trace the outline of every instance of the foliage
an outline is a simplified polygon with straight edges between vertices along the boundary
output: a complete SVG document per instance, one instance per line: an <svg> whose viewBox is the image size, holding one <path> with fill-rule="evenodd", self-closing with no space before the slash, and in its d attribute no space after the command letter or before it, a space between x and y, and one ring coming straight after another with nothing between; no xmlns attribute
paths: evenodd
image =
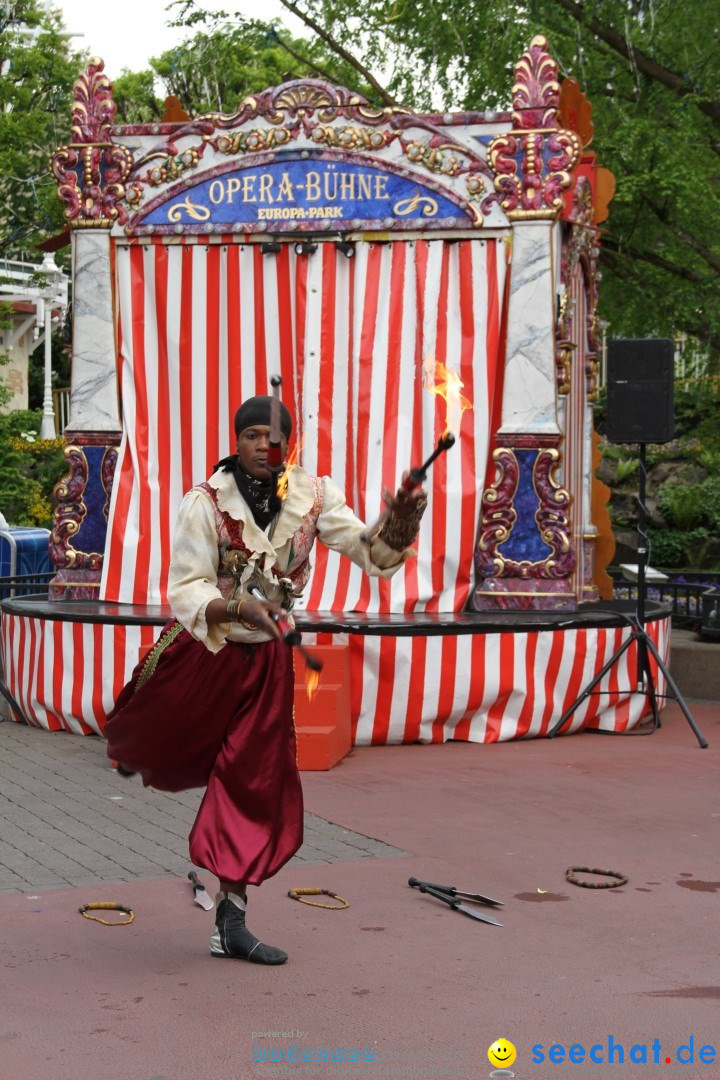
<svg viewBox="0 0 720 1080"><path fill-rule="evenodd" d="M649 529L652 546L652 557L655 564L668 567L691 566L708 569L717 563L720 553L718 538L720 534L720 475L714 475L697 484L685 485L680 483L666 484L661 487L658 498L659 510L672 527L660 530Z"/></svg>
<svg viewBox="0 0 720 1080"><path fill-rule="evenodd" d="M676 436L688 436L697 440L699 452L708 451L712 454L720 452L720 398L717 380L708 379L700 383L692 390L681 390L676 388L674 398L675 428Z"/></svg>
<svg viewBox="0 0 720 1080"><path fill-rule="evenodd" d="M45 12L37 0L14 0L0 8L0 253L11 258L36 257L35 243L63 226L62 206L57 197L55 184L48 172L48 158L57 146L68 140L71 88L81 66L79 57L70 55L66 39L61 36L58 14Z"/></svg>
<svg viewBox="0 0 720 1080"><path fill-rule="evenodd" d="M621 484L632 477L639 469L640 464L639 459L626 458L617 461L616 472L616 479L618 484Z"/></svg>
<svg viewBox="0 0 720 1080"><path fill-rule="evenodd" d="M5 330L12 325L12 305L6 302L0 302L0 329ZM8 404L12 397L12 393L4 383L0 373L0 409ZM6 353L0 351L0 368L7 366L10 362L10 356Z"/></svg>
<svg viewBox="0 0 720 1080"><path fill-rule="evenodd" d="M58 331L51 337L52 357L51 361L52 371L52 389L68 388L70 384L70 354L66 344L62 339L62 332ZM40 346L30 355L28 366L28 402L30 409L42 408L44 398L44 346Z"/></svg>
<svg viewBox="0 0 720 1080"><path fill-rule="evenodd" d="M653 565L671 569L690 566L694 568L707 570L720 568L718 556L716 537L706 527L702 526L687 532L676 529L648 529L651 545L651 556Z"/></svg>
<svg viewBox="0 0 720 1080"><path fill-rule="evenodd" d="M230 21L223 16L200 14L201 18L192 19L192 35L182 44L150 60L151 70L135 73L126 71L113 83L118 122L132 123L156 121L163 117L164 107L154 92L158 77L167 94L175 95L191 117L211 111L232 112L247 95L295 78L318 77L339 83L351 78L357 87L357 75L349 66L328 53L322 45L295 38L275 21L269 22L237 16Z"/></svg>
<svg viewBox="0 0 720 1080"><path fill-rule="evenodd" d="M703 510L703 517L708 524L709 528L714 531L716 535L720 534L720 474L709 477L697 487L697 495Z"/></svg>
<svg viewBox="0 0 720 1080"><path fill-rule="evenodd" d="M604 233L602 255L604 278L599 309L615 336L676 335L682 331L712 351L716 368L720 352L720 196L717 179L720 150L720 71L716 0L695 0L690 4L661 0L446 0L441 4L422 4L417 0L282 0L284 7L317 26L339 54L352 55L364 76L369 68L384 74L386 96L373 94L384 103L391 97L416 110L487 109L509 104L514 65L535 33L546 33L563 75L576 77L593 106L594 151L617 178L618 189ZM195 0L185 0L180 11L188 26L203 15Z"/></svg>
<svg viewBox="0 0 720 1080"><path fill-rule="evenodd" d="M53 511L51 498L53 488L67 471L67 463L62 450L65 443L61 438L42 440L38 437L42 416L41 411L19 410L0 416L0 509L10 524L51 528Z"/></svg>
<svg viewBox="0 0 720 1080"><path fill-rule="evenodd" d="M703 516L703 509L697 498L696 485L688 486L680 483L662 485L658 497L658 507L664 518L672 525L682 531L689 531L699 524Z"/></svg>

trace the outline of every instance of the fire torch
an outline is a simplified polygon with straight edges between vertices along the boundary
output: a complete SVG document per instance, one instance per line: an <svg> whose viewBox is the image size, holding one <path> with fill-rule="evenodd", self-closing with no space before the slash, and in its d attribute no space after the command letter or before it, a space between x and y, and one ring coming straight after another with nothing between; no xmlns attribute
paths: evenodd
<svg viewBox="0 0 720 1080"><path fill-rule="evenodd" d="M282 446L280 403L280 388L282 384L282 377L274 374L270 380L272 391L268 453L266 467L274 477L277 484L285 469ZM291 625L285 616L268 611L269 616L279 628L284 642L290 647L296 647L303 657L307 666L312 671L318 673L324 668L322 662L303 645L301 632ZM267 599L256 585L251 584L248 590L251 596L266 604Z"/></svg>
<svg viewBox="0 0 720 1080"><path fill-rule="evenodd" d="M429 469L438 456L452 447L455 442L455 436L447 430L440 438L434 451L422 465L412 467L400 486L400 490L409 493L421 486L426 480ZM366 529L361 535L362 541L369 543L380 530L391 513L391 507L387 505L374 524Z"/></svg>

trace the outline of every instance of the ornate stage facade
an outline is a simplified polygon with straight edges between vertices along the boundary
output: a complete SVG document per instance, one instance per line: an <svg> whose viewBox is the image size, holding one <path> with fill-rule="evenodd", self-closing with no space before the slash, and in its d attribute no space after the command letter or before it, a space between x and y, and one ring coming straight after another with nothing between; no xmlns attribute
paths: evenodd
<svg viewBox="0 0 720 1080"><path fill-rule="evenodd" d="M113 126L112 89L96 57L75 86L71 139L51 160L73 239L73 322L71 415L66 432L69 474L59 486L51 552L56 569L49 600L5 602L2 640L6 680L30 722L81 732L100 731L120 687L163 623L172 528L182 495L232 449L232 415L244 396L268 392L270 375L280 373L304 468L340 482L359 517L372 520L381 506L381 491L429 454L446 424L443 405L421 385L428 356L459 374L473 409L464 415L455 447L438 460L428 480L429 504L417 545L418 556L389 582L368 578L320 545L299 614L308 633L346 635L351 645L353 733L357 743L507 739L541 734L628 632L622 619L592 612L608 583L598 547L611 541L609 522L594 479L592 410L597 364L598 223L604 219L613 181L587 148L592 135L589 106L572 80L560 85L546 39L536 36L517 65L511 112L419 115L401 108L376 108L344 88L313 80L293 82L244 99L235 114L148 125ZM628 697L633 679L619 670L607 699L594 699L573 723L622 730L638 723L646 699ZM667 651L669 620L659 612L651 625L662 652Z"/></svg>

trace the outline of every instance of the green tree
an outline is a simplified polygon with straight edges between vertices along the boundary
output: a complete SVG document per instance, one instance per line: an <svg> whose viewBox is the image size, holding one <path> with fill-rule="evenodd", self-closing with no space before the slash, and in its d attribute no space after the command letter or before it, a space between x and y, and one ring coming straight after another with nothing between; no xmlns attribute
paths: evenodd
<svg viewBox="0 0 720 1080"><path fill-rule="evenodd" d="M285 8L302 18L317 37L345 58L352 57L366 82L368 68L383 75L384 84L374 97L424 110L495 108L509 103L514 65L535 32L547 35L563 76L576 77L593 105L594 146L600 161L614 172L619 187L603 237L601 311L615 335L687 333L711 349L716 361L720 352L720 36L717 29L717 0L585 0L431 0L282 0ZM191 0L184 12L196 10Z"/></svg>
<svg viewBox="0 0 720 1080"><path fill-rule="evenodd" d="M63 226L62 207L57 197L55 184L48 172L48 162L54 148L67 141L71 90L81 66L80 57L72 55L56 14L41 10L37 0L9 0L0 7L0 255L16 258L37 258L36 243Z"/></svg>
<svg viewBox="0 0 720 1080"><path fill-rule="evenodd" d="M12 325L12 304L5 302L0 302L0 330L7 331ZM0 412L7 405L13 396L11 392L5 384L2 371L0 370ZM10 362L10 356L2 350L0 350L0 369L8 365Z"/></svg>
<svg viewBox="0 0 720 1080"><path fill-rule="evenodd" d="M351 65L333 55L323 43L296 39L278 23L245 18L196 12L197 18L188 18L189 36L182 44L150 60L150 69L139 73L124 71L114 82L114 93L118 121L126 123L156 121L163 115L164 107L158 91L176 96L191 117L210 111L232 112L245 96L295 78L306 77L324 78L335 83L351 79L357 84L357 73Z"/></svg>

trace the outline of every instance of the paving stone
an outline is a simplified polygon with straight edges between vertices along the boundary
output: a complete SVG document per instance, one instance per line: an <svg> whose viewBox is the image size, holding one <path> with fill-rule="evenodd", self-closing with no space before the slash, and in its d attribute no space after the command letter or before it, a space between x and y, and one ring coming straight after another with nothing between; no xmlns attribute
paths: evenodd
<svg viewBox="0 0 720 1080"><path fill-rule="evenodd" d="M188 835L203 796L201 789L171 794L144 788L138 778L120 778L107 759L103 738L52 733L0 719L0 892L24 892L78 885L85 887L168 876L184 877L192 867L188 851ZM403 856L403 851L310 814L304 814L305 843L291 864L303 868L346 860Z"/></svg>

